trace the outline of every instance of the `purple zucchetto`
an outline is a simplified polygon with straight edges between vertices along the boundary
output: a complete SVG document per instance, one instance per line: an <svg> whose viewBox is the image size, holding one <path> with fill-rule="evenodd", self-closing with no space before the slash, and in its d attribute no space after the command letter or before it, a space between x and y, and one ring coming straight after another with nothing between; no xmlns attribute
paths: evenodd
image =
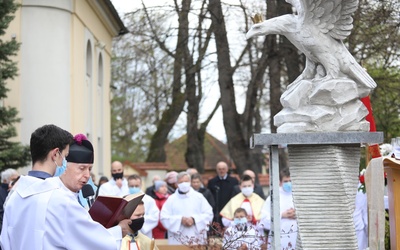
<svg viewBox="0 0 400 250"><path fill-rule="evenodd" d="M70 145L69 153L66 159L68 162L77 163L93 164L94 160L94 150L92 145L85 135L81 134L77 134L74 138L74 142Z"/></svg>

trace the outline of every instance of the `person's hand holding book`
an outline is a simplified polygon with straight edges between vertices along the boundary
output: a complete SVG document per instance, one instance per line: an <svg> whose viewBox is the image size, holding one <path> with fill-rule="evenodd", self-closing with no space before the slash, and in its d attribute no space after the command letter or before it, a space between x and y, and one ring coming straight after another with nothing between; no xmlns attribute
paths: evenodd
<svg viewBox="0 0 400 250"><path fill-rule="evenodd" d="M122 231L122 237L123 237L129 233L131 234L133 233L129 225L133 222L129 219L125 219L123 220L122 220L117 224L121 227Z"/></svg>

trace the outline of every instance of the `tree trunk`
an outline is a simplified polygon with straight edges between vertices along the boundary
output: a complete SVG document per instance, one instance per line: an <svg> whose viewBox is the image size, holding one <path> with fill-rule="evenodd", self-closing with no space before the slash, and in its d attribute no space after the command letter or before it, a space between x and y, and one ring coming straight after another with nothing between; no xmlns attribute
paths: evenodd
<svg viewBox="0 0 400 250"><path fill-rule="evenodd" d="M233 71L230 60L229 46L227 36L226 28L220 0L209 0L209 12L210 10L213 25L216 44L217 56L218 78L221 96L221 103L223 114L223 121L227 136L228 149L237 169L238 173L241 174L244 170L249 168L254 169L250 155L249 140L243 138L242 127L240 123L240 116L237 111L235 97L233 81Z"/></svg>
<svg viewBox="0 0 400 250"><path fill-rule="evenodd" d="M201 173L205 172L204 171L204 136L205 131L201 132L198 127L199 110L199 106L200 98L196 94L197 89L196 84L195 74L190 72L190 68L189 71L186 75L187 79L186 83L187 91L188 110L187 117L187 149L185 155L185 159L188 167L195 168Z"/></svg>
<svg viewBox="0 0 400 250"><path fill-rule="evenodd" d="M204 173L204 164L205 160L204 149L204 142L207 125L215 113L215 112L219 105L219 100L217 103L216 107L207 120L199 127L198 123L199 117L199 109L202 98L202 84L201 65L211 39L212 31L212 27L209 27L205 33L203 30L204 20L206 16L207 9L206 0L204 0L200 10L199 21L197 29L197 35L192 39L197 39L197 51L198 55L197 62L193 64L193 55L189 55L189 49L186 50L185 61L185 67L188 108L187 117L187 147L185 155L185 160L188 167L197 169L199 173Z"/></svg>
<svg viewBox="0 0 400 250"><path fill-rule="evenodd" d="M267 38L268 47L267 45L268 53L269 76L270 82L270 121L271 133L277 133L277 128L274 124L274 116L283 108L280 102L281 92L281 67L280 63L281 59L279 53L279 48L277 42L277 35L269 35ZM269 2L267 10L267 19L274 18L277 14L277 4L275 0Z"/></svg>
<svg viewBox="0 0 400 250"><path fill-rule="evenodd" d="M190 6L190 0L186 1L182 1L182 9L179 13L179 19L178 38L176 48L174 66L174 78L172 86L173 90L172 95L172 103L163 113L161 120L157 127L157 130L152 138L149 151L149 154L146 161L149 162L165 162L166 158L164 147L167 142L168 135L175 124L183 108L186 98L185 93L181 91L182 85L181 72L183 65L183 59L188 45L188 25L189 27L188 17Z"/></svg>
<svg viewBox="0 0 400 250"><path fill-rule="evenodd" d="M246 97L246 105L243 113L241 117L242 119L242 126L243 134L244 138L250 138L255 132L257 133L261 132L261 117L259 111L259 103L262 93L262 91L265 86L264 82L264 78L268 64L268 56L266 47L268 46L267 39L265 39L264 42L262 54L256 65L256 69L252 73L252 78L248 86ZM260 173L264 161L264 157L260 148L255 148L250 151L250 155L252 162L251 166L248 167L253 170L256 174Z"/></svg>
<svg viewBox="0 0 400 250"><path fill-rule="evenodd" d="M287 70L288 79L288 83L293 82L300 74L300 68L304 68L304 60L301 60L302 55L300 55L297 49L286 37L282 36L280 47L281 55L283 56ZM277 1L278 9L278 15L291 14L293 13L291 5L286 2L282 1Z"/></svg>

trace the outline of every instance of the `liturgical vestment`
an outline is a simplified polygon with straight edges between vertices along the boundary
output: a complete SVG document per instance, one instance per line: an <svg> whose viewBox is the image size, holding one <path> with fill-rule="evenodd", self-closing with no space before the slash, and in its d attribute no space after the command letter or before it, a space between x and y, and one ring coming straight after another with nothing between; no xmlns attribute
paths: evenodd
<svg viewBox="0 0 400 250"><path fill-rule="evenodd" d="M119 249L118 241L122 238L121 228L117 226L107 230L100 224L92 220L87 210L80 205L78 201L78 194L74 193L67 189L61 181L59 177L55 177L44 180L28 176L21 176L17 184L16 188L6 205L2 232L1 233L1 246L3 250L50 249L79 249L114 250Z"/></svg>
<svg viewBox="0 0 400 250"><path fill-rule="evenodd" d="M265 202L260 196L253 192L249 197L244 196L243 193L240 193L231 198L231 199L225 206L222 210L220 214L223 218L229 220L229 221L233 221L234 215L234 213L236 209L241 207L245 209L246 210L248 215L252 215L254 220L253 223L254 223L258 222L261 218L261 210L264 203ZM247 203L248 201L249 205L244 205L245 201ZM225 225L228 226L230 225Z"/></svg>
<svg viewBox="0 0 400 250"><path fill-rule="evenodd" d="M297 220L285 218L281 218L280 224L281 230L281 249L295 249L296 245L298 227L297 229ZM285 192L280 186L280 214L289 209L294 207L292 195L292 192ZM271 201L269 196L266 200L263 208L262 215L263 218L261 222L264 226L265 229L270 230L271 228ZM272 241L271 232L268 238L269 243L273 242ZM268 244L269 250L272 244Z"/></svg>
<svg viewBox="0 0 400 250"><path fill-rule="evenodd" d="M184 243L189 243L191 237L195 238L193 244L204 244L207 237L207 233L208 225L212 222L213 216L212 208L202 194L191 188L186 194L179 193L178 189L167 199L162 208L160 214L160 219L162 224L168 231L168 243L174 245L181 245ZM187 217L192 217L196 223L190 227L186 227L181 224L182 216Z"/></svg>

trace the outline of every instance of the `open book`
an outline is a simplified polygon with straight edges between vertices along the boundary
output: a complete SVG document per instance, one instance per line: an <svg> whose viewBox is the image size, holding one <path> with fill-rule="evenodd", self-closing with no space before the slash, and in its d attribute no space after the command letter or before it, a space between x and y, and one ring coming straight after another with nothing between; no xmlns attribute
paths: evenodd
<svg viewBox="0 0 400 250"><path fill-rule="evenodd" d="M96 221L103 225L106 229L117 225L121 220L125 219L129 219L139 203L140 203L145 193L139 193L137 194L131 194L126 196L122 198L117 196L98 196L97 198L89 210L89 213L94 221Z"/></svg>

